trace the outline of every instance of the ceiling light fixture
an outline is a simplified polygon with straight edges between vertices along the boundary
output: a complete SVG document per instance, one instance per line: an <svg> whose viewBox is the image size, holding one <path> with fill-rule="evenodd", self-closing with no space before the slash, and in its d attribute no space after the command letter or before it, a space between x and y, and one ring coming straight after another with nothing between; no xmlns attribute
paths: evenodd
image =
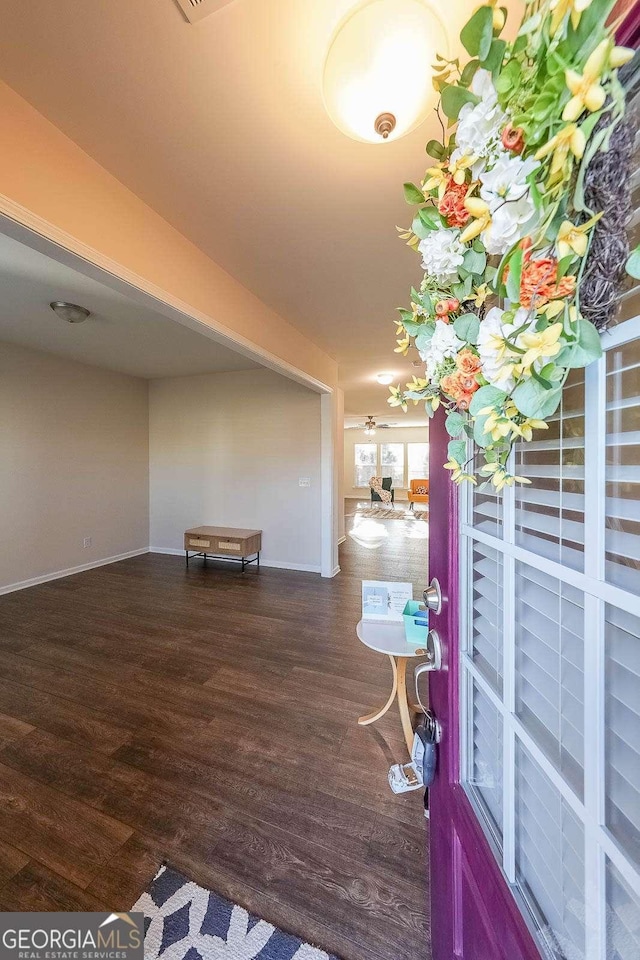
<svg viewBox="0 0 640 960"><path fill-rule="evenodd" d="M365 431L364 429L365 435L371 436L375 434L376 430L376 425L375 421L372 416L368 416L365 425Z"/></svg>
<svg viewBox="0 0 640 960"><path fill-rule="evenodd" d="M342 132L354 139L366 142L382 142L396 139L410 132L424 120L434 103L435 97L429 65L434 62L436 52L447 55L448 49L446 30L438 15L427 0L364 0L343 22L335 33L326 58L323 83L325 105L331 119Z"/></svg>
<svg viewBox="0 0 640 960"><path fill-rule="evenodd" d="M61 301L55 301L50 303L50 307L56 314L60 318L70 323L80 323L84 321L91 315L89 310L81 306L72 303Z"/></svg>
<svg viewBox="0 0 640 960"><path fill-rule="evenodd" d="M376 379L379 384L386 386L392 384L394 377L394 373L383 372L376 375Z"/></svg>

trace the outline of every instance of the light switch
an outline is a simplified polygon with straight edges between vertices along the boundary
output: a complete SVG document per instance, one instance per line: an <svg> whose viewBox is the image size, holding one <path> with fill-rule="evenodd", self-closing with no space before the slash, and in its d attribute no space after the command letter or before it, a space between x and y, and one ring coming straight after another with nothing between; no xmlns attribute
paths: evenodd
<svg viewBox="0 0 640 960"><path fill-rule="evenodd" d="M311 483L311 478L307 477L300 477L299 480L299 487L310 487Z"/></svg>

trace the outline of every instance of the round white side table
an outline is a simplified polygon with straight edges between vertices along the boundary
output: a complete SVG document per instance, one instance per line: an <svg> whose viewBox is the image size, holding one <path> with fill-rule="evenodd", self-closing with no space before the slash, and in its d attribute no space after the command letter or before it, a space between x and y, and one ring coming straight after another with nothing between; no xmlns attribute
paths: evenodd
<svg viewBox="0 0 640 960"><path fill-rule="evenodd" d="M358 719L359 725L367 725L375 722L387 713L397 696L398 707L404 735L409 753L411 753L414 738L411 716L411 712L422 712L418 705L409 701L406 686L406 669L409 660L428 655L425 647L419 647L406 641L403 623L389 623L361 620L356 627L357 636L364 645L377 652L387 655L390 660L393 674L392 689L386 704L381 708Z"/></svg>

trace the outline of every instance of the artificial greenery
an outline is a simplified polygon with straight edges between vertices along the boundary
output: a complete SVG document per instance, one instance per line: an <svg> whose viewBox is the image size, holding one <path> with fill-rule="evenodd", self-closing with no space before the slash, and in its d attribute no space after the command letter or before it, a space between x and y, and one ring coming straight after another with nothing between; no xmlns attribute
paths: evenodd
<svg viewBox="0 0 640 960"><path fill-rule="evenodd" d="M408 401L423 402L430 417L441 404L447 409L446 428L451 437L447 467L455 482L478 482L468 454L470 437L482 451L478 474L499 489L517 482L529 482L510 473L507 466L512 444L548 427L547 420L558 407L569 370L587 365L602 354L596 327L580 314L581 278L601 211L586 208L584 175L596 152L608 150L611 135L625 113L624 92L616 72L634 53L614 44L613 26L604 26L614 0L534 0L528 3L515 40L508 44L501 36L508 12L494 1L478 8L461 32L461 42L471 59L465 64L438 56L433 69L443 138L429 141L425 149L433 162L421 183L404 185L405 200L418 208L410 228L399 233L422 257L424 277L418 289L412 289L410 308L399 310L397 352L406 354L413 342L425 364L424 376L391 390L390 404L407 409ZM631 274L640 274L640 256L636 250L627 264Z"/></svg>

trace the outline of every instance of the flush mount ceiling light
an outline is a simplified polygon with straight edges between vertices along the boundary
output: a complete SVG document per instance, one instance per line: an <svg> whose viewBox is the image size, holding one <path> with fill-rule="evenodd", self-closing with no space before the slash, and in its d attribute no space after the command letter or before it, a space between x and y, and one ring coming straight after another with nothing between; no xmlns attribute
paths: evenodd
<svg viewBox="0 0 640 960"><path fill-rule="evenodd" d="M86 320L90 315L90 311L83 307L72 303L61 301L55 301L50 303L51 309L62 319L70 323L80 323Z"/></svg>
<svg viewBox="0 0 640 960"><path fill-rule="evenodd" d="M394 374L386 372L383 372L376 375L376 380L379 384L384 385L389 385L393 382Z"/></svg>
<svg viewBox="0 0 640 960"><path fill-rule="evenodd" d="M446 31L437 14L426 0L367 0L357 6L335 33L325 63L323 86L325 105L331 119L342 132L354 139L367 142L381 142L394 140L408 133L422 122L435 102L431 68L436 52L446 55L448 51Z"/></svg>

